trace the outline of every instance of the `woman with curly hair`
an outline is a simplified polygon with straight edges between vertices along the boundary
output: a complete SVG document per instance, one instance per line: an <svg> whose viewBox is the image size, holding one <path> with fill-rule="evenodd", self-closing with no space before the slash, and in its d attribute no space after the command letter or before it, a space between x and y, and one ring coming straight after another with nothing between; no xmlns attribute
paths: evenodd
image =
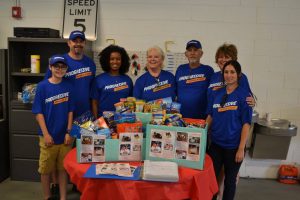
<svg viewBox="0 0 300 200"><path fill-rule="evenodd" d="M102 51L99 55L99 61L104 72L96 77L91 89L92 109L93 114L96 118L102 116L103 111L114 111L115 109L114 104L120 101L120 98L127 98L128 96L132 96L133 83L130 77L126 73L128 72L130 64L130 59L125 49L119 46L115 45L111 45L102 50Z"/></svg>
<svg viewBox="0 0 300 200"><path fill-rule="evenodd" d="M237 61L238 57L238 52L236 46L233 44L229 44L225 43L219 47L216 52L215 57L215 61L218 66L220 69L220 71L214 73L212 77L211 76L210 84L208 88L208 97L209 99L212 94L214 90L215 91L223 87L224 87L222 73L223 68L225 63L229 61L233 60ZM253 107L255 106L255 99L254 95L251 90L250 87L247 76L243 73L242 73L241 77L239 80L239 85L249 92L249 96L247 99L248 104Z"/></svg>

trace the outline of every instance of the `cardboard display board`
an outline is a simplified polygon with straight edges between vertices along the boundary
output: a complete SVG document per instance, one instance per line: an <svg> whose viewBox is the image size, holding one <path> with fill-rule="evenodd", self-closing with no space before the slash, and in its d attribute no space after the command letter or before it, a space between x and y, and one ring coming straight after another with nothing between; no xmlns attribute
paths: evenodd
<svg viewBox="0 0 300 200"><path fill-rule="evenodd" d="M137 119L141 121L143 126L142 127L143 132L146 133L146 128L148 123L149 124L152 118L152 113L151 113L135 112Z"/></svg>
<svg viewBox="0 0 300 200"><path fill-rule="evenodd" d="M146 128L148 124L149 124L152 119L152 113L136 112L135 111L136 117L137 119L141 121L143 126L142 125L142 129L144 133L145 135L146 133ZM167 116L169 116L172 114L167 114ZM146 137L146 135L143 136Z"/></svg>
<svg viewBox="0 0 300 200"><path fill-rule="evenodd" d="M134 161L132 160L121 160L120 157L120 143L118 139L105 139L104 151L105 155L105 160L103 160L103 162L114 161ZM81 139L76 139L76 152L77 162L82 163L89 163L94 161L92 161L82 162L81 156L82 148L82 143ZM145 144L146 140L144 139L143 138L143 143L141 147L141 159L139 160L133 160L136 161L140 161L145 159L144 154L145 156ZM133 151L133 146L132 149Z"/></svg>
<svg viewBox="0 0 300 200"><path fill-rule="evenodd" d="M207 128L198 128L176 127L162 126L152 125L148 124L146 129L145 160L168 161L173 161L179 164L178 165L196 169L203 169L205 156L207 136Z"/></svg>

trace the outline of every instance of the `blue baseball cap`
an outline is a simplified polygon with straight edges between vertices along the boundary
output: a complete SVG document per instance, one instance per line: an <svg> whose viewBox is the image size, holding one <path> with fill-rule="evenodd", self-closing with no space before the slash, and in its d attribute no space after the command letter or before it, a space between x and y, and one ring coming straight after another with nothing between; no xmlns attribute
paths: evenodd
<svg viewBox="0 0 300 200"><path fill-rule="evenodd" d="M50 58L49 63L51 66L57 64L55 63L59 63L59 62L64 64L68 66L65 58L61 55L54 55Z"/></svg>
<svg viewBox="0 0 300 200"><path fill-rule="evenodd" d="M194 47L198 49L202 49L202 47L201 43L197 40L190 40L188 43L187 41L186 48L187 49L191 47Z"/></svg>
<svg viewBox="0 0 300 200"><path fill-rule="evenodd" d="M78 30L74 30L76 31L73 31L70 33L69 40L73 40L77 38L78 37L82 39L83 40L85 40L85 36L84 32Z"/></svg>

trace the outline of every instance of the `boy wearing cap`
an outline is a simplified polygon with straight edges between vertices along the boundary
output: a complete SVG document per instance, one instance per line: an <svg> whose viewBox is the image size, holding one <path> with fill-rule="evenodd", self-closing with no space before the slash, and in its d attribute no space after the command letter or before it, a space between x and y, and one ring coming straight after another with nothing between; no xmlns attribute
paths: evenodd
<svg viewBox="0 0 300 200"><path fill-rule="evenodd" d="M38 171L41 175L41 181L45 199L52 199L50 192L50 174L57 169L58 173L59 181L60 199L66 199L67 174L63 166L63 160L68 151L71 149L73 140L69 133L72 125L74 104L73 105L72 90L72 85L67 81L63 79L68 68L66 60L62 55L55 55L50 58L49 65L49 69L52 75L49 79L45 79L38 84L34 101L32 111L36 115L36 119L39 125L39 140L40 150L39 167Z"/></svg>
<svg viewBox="0 0 300 200"><path fill-rule="evenodd" d="M177 100L181 105L181 112L184 118L204 119L206 118L207 96L207 90L210 80L210 79L214 72L213 68L208 65L201 64L200 59L203 54L202 47L200 42L196 40L190 40L186 45L186 50L185 55L190 63L184 64L179 66L176 72L175 76L177 87Z"/></svg>
<svg viewBox="0 0 300 200"><path fill-rule="evenodd" d="M96 66L93 60L84 54L84 50L86 42L85 34L80 31L76 30L71 32L68 40L69 52L63 55L65 58L68 65L68 68L66 73L65 78L68 79L76 90L74 94L74 104L75 102L74 119L87 111L91 110L90 93L91 86L95 76L96 70ZM51 76L51 72L52 71L48 70L44 78L48 78Z"/></svg>

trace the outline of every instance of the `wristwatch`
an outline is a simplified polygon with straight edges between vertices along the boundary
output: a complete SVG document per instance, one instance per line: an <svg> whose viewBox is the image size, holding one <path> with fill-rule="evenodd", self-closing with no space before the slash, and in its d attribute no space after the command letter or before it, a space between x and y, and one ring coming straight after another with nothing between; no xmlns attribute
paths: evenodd
<svg viewBox="0 0 300 200"><path fill-rule="evenodd" d="M71 130L72 129L67 129L66 134L70 134Z"/></svg>

